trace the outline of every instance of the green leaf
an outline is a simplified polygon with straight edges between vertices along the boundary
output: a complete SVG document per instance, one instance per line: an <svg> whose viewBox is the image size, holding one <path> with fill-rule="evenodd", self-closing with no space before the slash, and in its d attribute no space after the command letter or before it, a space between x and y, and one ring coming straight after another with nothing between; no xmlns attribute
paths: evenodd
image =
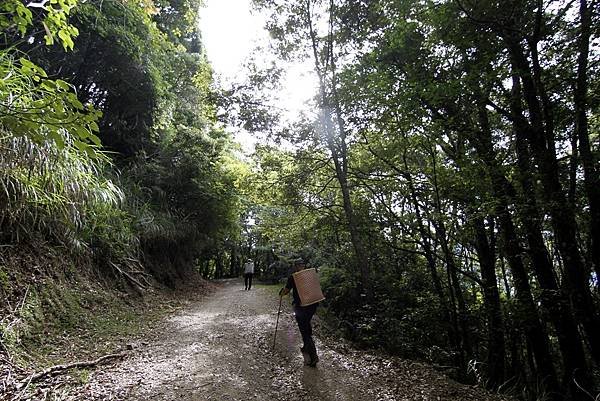
<svg viewBox="0 0 600 401"><path fill-rule="evenodd" d="M69 84L66 82L62 80L59 79L55 81L57 86L61 89L65 91L70 91L71 88Z"/></svg>
<svg viewBox="0 0 600 401"><path fill-rule="evenodd" d="M84 108L83 104L79 101L74 93L69 93L68 99L70 104L74 107L79 110L84 110Z"/></svg>
<svg viewBox="0 0 600 401"><path fill-rule="evenodd" d="M56 88L56 84L54 81L50 80L45 80L41 83L41 87L46 90L50 92L55 92Z"/></svg>
<svg viewBox="0 0 600 401"><path fill-rule="evenodd" d="M64 117L66 115L64 105L60 102L56 102L54 105L55 114L60 118Z"/></svg>
<svg viewBox="0 0 600 401"><path fill-rule="evenodd" d="M19 60L19 61L22 66L23 67L28 70L35 70L37 66L29 60L21 57Z"/></svg>
<svg viewBox="0 0 600 401"><path fill-rule="evenodd" d="M89 138L96 146L101 147L101 141L99 137L93 134L91 134L90 133Z"/></svg>
<svg viewBox="0 0 600 401"><path fill-rule="evenodd" d="M52 130L54 131L50 131L48 136L49 136L51 140L53 140L56 145L59 149L64 149L65 145L64 137L61 134L58 130Z"/></svg>
<svg viewBox="0 0 600 401"><path fill-rule="evenodd" d="M89 137L91 133L84 127L80 125L76 125L74 128L75 133L81 140L85 139Z"/></svg>

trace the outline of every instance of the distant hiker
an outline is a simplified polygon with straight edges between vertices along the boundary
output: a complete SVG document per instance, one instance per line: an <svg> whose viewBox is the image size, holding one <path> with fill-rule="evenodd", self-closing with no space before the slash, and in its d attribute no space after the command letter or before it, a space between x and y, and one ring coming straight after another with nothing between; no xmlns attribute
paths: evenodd
<svg viewBox="0 0 600 401"><path fill-rule="evenodd" d="M245 290L250 290L252 285L252 280L254 272L254 263L252 259L248 259L244 265L244 274Z"/></svg>
<svg viewBox="0 0 600 401"><path fill-rule="evenodd" d="M293 276L306 268L305 260L299 259L294 262L294 273L288 277L285 287L281 289L279 293L280 297L288 294L292 289L294 313L303 341L303 347L300 349L303 355L306 364L314 368L319 360L314 342L312 336L312 329L311 320L316 311L318 305L318 301L313 301L310 305L302 306L300 294ZM319 297L314 299L320 300L324 299L319 286L318 291ZM314 276L317 277L315 272Z"/></svg>

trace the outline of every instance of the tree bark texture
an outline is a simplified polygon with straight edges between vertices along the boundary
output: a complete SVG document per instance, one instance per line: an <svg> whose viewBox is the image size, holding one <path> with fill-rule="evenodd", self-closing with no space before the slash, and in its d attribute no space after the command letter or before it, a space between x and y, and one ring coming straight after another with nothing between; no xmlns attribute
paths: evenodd
<svg viewBox="0 0 600 401"><path fill-rule="evenodd" d="M589 137L589 127L587 114L588 104L588 60L589 56L592 18L592 13L587 0L579 0L580 29L578 41L577 77L574 91L575 125L576 136L579 142L579 148L584 174L584 187L589 202L590 212L589 234L590 238L590 254L593 268L597 278L596 285L600 287L600 178L597 163L592 152Z"/></svg>
<svg viewBox="0 0 600 401"><path fill-rule="evenodd" d="M531 175L531 170L526 146L520 138L516 138L518 164L520 171L519 177L524 194L520 203L515 200L515 191L503 172L502 165L496 160L493 150L491 134L485 104L481 98L478 108L480 130L473 141L479 155L486 166L491 177L495 193L510 201L517 206L517 213L523 223L529 247L533 269L541 289L541 302L549 317L558 337L564 367L563 371L564 375L563 380L564 385L575 398L586 396L583 392L574 385L573 378L577 375L582 379L582 383L589 385L590 381L587 377L587 365L581 340L578 333L576 323L572 317L572 312L567 301L560 290L554 276L552 263L544 242L538 217L539 213L535 198L529 195L535 192Z"/></svg>
<svg viewBox="0 0 600 401"><path fill-rule="evenodd" d="M506 350L503 319L499 293L495 268L495 258L486 233L484 219L478 216L473 219L473 223L475 230L475 247L478 255L481 274L483 285L484 306L486 315L488 344L487 366L488 386L492 389L497 389L505 380L505 354Z"/></svg>
<svg viewBox="0 0 600 401"><path fill-rule="evenodd" d="M330 73L334 78L335 74L335 64L333 58L333 37L328 38L329 51L327 53L328 61L324 67L320 64L318 42L314 28L311 13L311 0L307 0L305 11L307 28L310 36L315 68L319 81L320 101L321 105L323 132L325 143L331 153L337 178L342 195L343 207L361 278L361 283L368 299L372 299L372 290L370 280L370 266L368 254L365 246L364 241L351 199L350 189L348 183L348 164L347 157L346 136L341 109L339 103L333 94L335 84L335 79L328 81L325 74ZM334 113L337 124L333 123ZM337 133L334 125L337 125Z"/></svg>
<svg viewBox="0 0 600 401"><path fill-rule="evenodd" d="M564 274L566 287L570 296L577 317L583 326L592 350L592 356L596 362L600 361L600 320L595 309L589 286L589 276L577 243L577 236L578 230L573 210L570 206L559 179L559 170L556 156L553 146L549 146L552 134L545 131L543 116L537 94L538 90L532 77L531 68L520 43L514 34L504 34L505 40L510 54L514 72L519 78L518 82L522 85L523 95L529 116L529 121L522 115L515 115L513 121L523 123L525 127L516 127L515 132L521 139L529 144L532 150L533 158L537 164L542 189L547 200L546 205L549 212L557 247L564 264Z"/></svg>

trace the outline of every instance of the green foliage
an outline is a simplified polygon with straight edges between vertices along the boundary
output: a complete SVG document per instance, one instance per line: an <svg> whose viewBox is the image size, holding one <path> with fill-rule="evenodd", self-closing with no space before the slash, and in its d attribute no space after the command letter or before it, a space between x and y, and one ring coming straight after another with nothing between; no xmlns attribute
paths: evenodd
<svg viewBox="0 0 600 401"><path fill-rule="evenodd" d="M81 229L80 236L83 243L89 246L100 259L121 261L138 256L139 248L139 232L136 228L135 224L136 218L134 211L126 209L124 199L122 198L117 202L106 201L97 203L86 209L86 223ZM123 190L119 188L118 191L121 195Z"/></svg>
<svg viewBox="0 0 600 401"><path fill-rule="evenodd" d="M68 16L77 4L77 0L43 0L39 2L30 2L27 4L20 0L5 0L0 3L0 30L4 35L4 40L7 40L7 44L12 44L10 39L14 39L19 36L24 37L31 28L38 29L43 27L44 39L46 45L51 45L55 43L57 37L65 50L72 50L74 46L74 39L79 33L78 29L69 23ZM34 36L38 33L34 32L30 35Z"/></svg>
<svg viewBox="0 0 600 401"><path fill-rule="evenodd" d="M39 231L65 244L82 246L80 230L86 225L86 210L100 203L115 204L122 194L110 181L98 177L98 173L104 169L108 159L98 151L100 141L97 135L99 128L97 122L102 114L89 105L84 105L78 98L72 85L60 79L50 79L44 69L29 59L27 55L12 48L0 50L0 140L1 144L0 163L2 167L0 175L2 206L0 213L2 224L2 238L15 241L35 237L35 233ZM42 13L36 17L44 27L46 34L46 42L52 43L54 34L58 36L66 49L73 47L72 37L77 34L77 29L68 24L66 17L75 5L73 1L52 1L37 5L30 3L27 7L38 7ZM0 22L2 31L7 35L16 30L23 36L35 22L31 11L20 2L2 2L5 11Z"/></svg>
<svg viewBox="0 0 600 401"><path fill-rule="evenodd" d="M282 260L279 260L272 263L265 268L261 273L260 277L261 281L269 282L275 284L284 282L287 278L292 268L290 263L288 263Z"/></svg>
<svg viewBox="0 0 600 401"><path fill-rule="evenodd" d="M585 10L589 3L518 2L509 7L500 2L408 1L304 1L254 0L254 4L270 15L269 25L275 48L285 60L309 56L320 79L320 120L309 118L283 129L278 138L292 141L298 148L292 153L260 148L257 154L259 196L271 207L262 207L260 225L255 230L267 233L282 247L304 243L319 250L328 306L351 337L364 344L459 367L466 374L468 361L486 361L477 378L496 388L513 374L520 383L539 380L534 370L555 364L562 369L584 372L589 370L583 356L573 365L571 344L582 354L589 351L576 332L567 345L562 336L592 321L598 326L597 303L590 288L598 283L589 272L595 269L598 212L594 212L598 197L593 161L597 161L597 119L598 52L585 50L598 39L598 13L589 12L590 38L586 37ZM351 255L359 253L355 238L361 234L368 241L367 260L371 270L372 297L361 297L358 274ZM543 294L558 292L580 299L579 320L575 329L552 313L556 304ZM560 350L539 347L533 352L521 341L528 331L520 326L547 328L550 345L558 340ZM594 333L591 324L583 335L591 346L587 358L597 359ZM574 398L586 398L579 388L556 385ZM352 204L358 232L352 226L347 204ZM348 187L347 197L330 181L340 177L339 188ZM324 127L327 115L334 115L335 127ZM556 250L568 256L562 260L548 256ZM568 287L573 272L578 290ZM522 264L526 278L520 281L517 275ZM547 372L550 387L554 372ZM530 395L544 390L528 389Z"/></svg>
<svg viewBox="0 0 600 401"><path fill-rule="evenodd" d="M107 165L107 158L100 153L96 153L95 158L90 158L75 145L75 140L62 130L61 147L54 146L54 142L37 143L24 136L15 138L5 133L0 138L1 153L0 158L1 169L0 179L2 206L0 213L2 217L2 238L14 241L35 237L35 232L41 232L65 244L73 246L83 246L83 231L90 230L89 211L92 216L95 209L117 208L123 197L122 192L110 181L100 175Z"/></svg>
<svg viewBox="0 0 600 401"><path fill-rule="evenodd" d="M55 80L49 79L45 71L37 65L22 56L17 61L14 56L16 52L9 50L2 50L0 56L0 125L8 132L15 136L25 136L37 143L42 143L47 140L51 140L59 148L65 147L65 135L72 137L72 144L80 150L87 153L91 158L96 156L95 146L100 146L100 141L96 135L99 129L96 122L101 114L90 105L84 106L78 99L71 85L61 79Z"/></svg>
<svg viewBox="0 0 600 401"><path fill-rule="evenodd" d="M91 252L104 264L115 263L126 266L143 259L160 278L178 276L193 270L194 261L209 248L218 249L225 240L239 236L240 203L235 189L240 162L228 154L232 149L228 135L215 127L216 115L210 66L202 54L197 25L198 1L124 2L114 0L83 2L51 0L39 3L4 2L1 28L16 44L17 49L2 50L0 68L0 118L3 146L1 154L4 168L0 178L3 190L2 231L4 238L13 241L29 240L40 236L67 245L72 249ZM51 45L57 38L68 53L43 45L38 33L40 27L45 34L44 44ZM28 34L27 42L15 40ZM112 153L100 152L101 144Z"/></svg>
<svg viewBox="0 0 600 401"><path fill-rule="evenodd" d="M352 297L353 296L358 286L357 277L351 274L347 269L339 267L322 266L319 270L321 281L324 288L327 301L327 304L334 308L336 310L341 310L349 299L356 299Z"/></svg>
<svg viewBox="0 0 600 401"><path fill-rule="evenodd" d="M19 0L11 0L2 2L2 14L0 14L0 30L5 31L9 29L13 29L17 31L22 35L24 35L29 27L32 23L32 12Z"/></svg>
<svg viewBox="0 0 600 401"><path fill-rule="evenodd" d="M198 13L203 4L203 0L158 0L152 5L158 9L154 14L154 19L160 29L168 35L171 42L183 45L189 52L196 53L200 53L201 41L200 34L198 28Z"/></svg>
<svg viewBox="0 0 600 401"><path fill-rule="evenodd" d="M345 266L338 267L322 266L319 271L326 298L324 305L334 316L342 332L360 345L385 349L390 352L410 358L424 359L436 363L449 363L449 353L440 352L440 346L445 340L445 332L440 319L438 303L434 296L427 273L414 264L403 266L401 274L381 268L374 273L374 298L369 302L365 302L359 291L359 276L349 272Z"/></svg>

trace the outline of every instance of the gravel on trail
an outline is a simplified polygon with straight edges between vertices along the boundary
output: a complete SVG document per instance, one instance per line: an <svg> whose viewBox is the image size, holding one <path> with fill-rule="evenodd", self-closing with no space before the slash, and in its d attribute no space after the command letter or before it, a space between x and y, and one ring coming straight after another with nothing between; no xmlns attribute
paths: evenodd
<svg viewBox="0 0 600 401"><path fill-rule="evenodd" d="M457 383L424 364L352 349L341 341L319 337L318 326L315 332L315 340L320 358L317 368L305 367L300 352L301 340L289 303L289 297L284 299L274 350L273 339L279 301L271 289L259 286L245 292L241 280L224 280L215 292L199 302L194 302L165 320L145 338L131 344L129 355L122 361L102 366L91 372L88 382L68 398L79 400L152 400L161 401L184 400L229 400L344 401L424 400L497 401L508 399L498 395L491 394L480 388Z"/></svg>

